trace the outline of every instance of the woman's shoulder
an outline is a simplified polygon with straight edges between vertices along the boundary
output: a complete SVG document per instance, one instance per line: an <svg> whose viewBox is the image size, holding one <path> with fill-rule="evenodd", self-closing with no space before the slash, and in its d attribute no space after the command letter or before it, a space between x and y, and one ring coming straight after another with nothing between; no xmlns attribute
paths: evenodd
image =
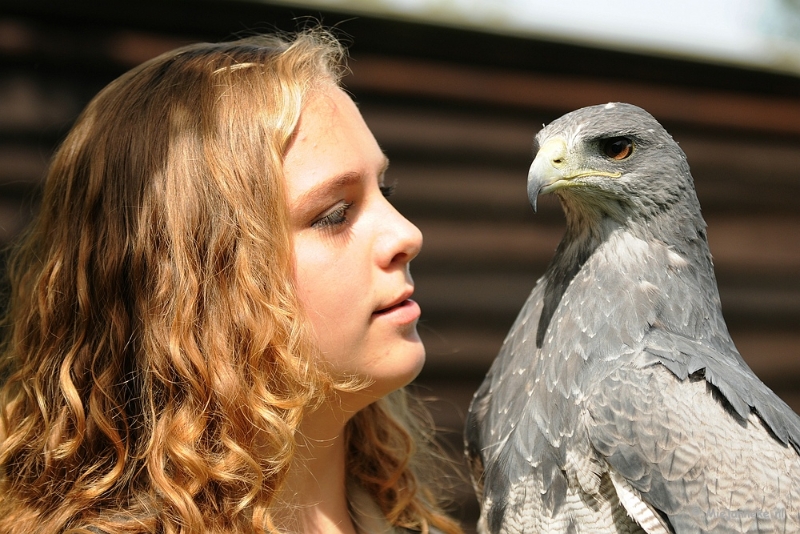
<svg viewBox="0 0 800 534"><path fill-rule="evenodd" d="M372 497L359 485L352 482L348 484L347 492L353 520L359 532L374 534L420 534L420 531L397 527L392 527L381 512L377 504ZM429 534L444 534L442 531L434 527L429 527Z"/></svg>

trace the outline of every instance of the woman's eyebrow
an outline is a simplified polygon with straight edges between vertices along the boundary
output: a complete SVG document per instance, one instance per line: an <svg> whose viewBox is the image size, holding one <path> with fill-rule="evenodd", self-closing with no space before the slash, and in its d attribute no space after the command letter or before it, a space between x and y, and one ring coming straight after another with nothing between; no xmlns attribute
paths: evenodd
<svg viewBox="0 0 800 534"><path fill-rule="evenodd" d="M296 208L308 205L314 205L325 200L339 189L351 186L362 180L361 174L357 172L348 172L329 179L313 187L299 196L294 204Z"/></svg>
<svg viewBox="0 0 800 534"><path fill-rule="evenodd" d="M363 179L361 173L353 171L341 174L327 180L313 187L299 196L294 204L295 208L307 205L313 205L326 199L340 189L354 185ZM389 160L385 156L377 175L380 181L388 168Z"/></svg>

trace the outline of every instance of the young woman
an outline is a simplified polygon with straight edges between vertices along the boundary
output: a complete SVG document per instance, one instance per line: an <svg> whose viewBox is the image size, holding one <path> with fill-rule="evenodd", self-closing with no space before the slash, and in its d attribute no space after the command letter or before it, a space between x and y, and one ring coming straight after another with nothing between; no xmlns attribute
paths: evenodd
<svg viewBox="0 0 800 534"><path fill-rule="evenodd" d="M121 532L196 533L270 532L317 533L461 532L441 510L432 481L428 440L402 389L422 368L425 351L415 330L419 314L408 266L423 244L420 232L387 202L386 159L350 98L338 86L343 54L335 39L318 30L287 40L264 36L230 43L192 45L153 59L115 80L90 103L55 156L47 179L39 216L10 263L12 291L7 320L0 393L0 533Z"/></svg>

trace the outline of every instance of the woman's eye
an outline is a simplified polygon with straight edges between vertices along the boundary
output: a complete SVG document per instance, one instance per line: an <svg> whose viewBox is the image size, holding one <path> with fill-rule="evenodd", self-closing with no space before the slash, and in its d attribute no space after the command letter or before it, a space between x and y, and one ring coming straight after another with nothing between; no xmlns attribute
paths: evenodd
<svg viewBox="0 0 800 534"><path fill-rule="evenodd" d="M393 195L395 191L396 187L394 183L390 185L380 185L380 190L382 194L385 198L387 198Z"/></svg>
<svg viewBox="0 0 800 534"><path fill-rule="evenodd" d="M606 139L601 142L602 152L609 158L619 161L625 159L630 156L633 151L633 143L629 138L623 137L616 137L612 138Z"/></svg>
<svg viewBox="0 0 800 534"><path fill-rule="evenodd" d="M351 201L347 203L341 204L334 209L313 222L311 226L315 228L326 228L340 225L347 222L347 212L353 204Z"/></svg>

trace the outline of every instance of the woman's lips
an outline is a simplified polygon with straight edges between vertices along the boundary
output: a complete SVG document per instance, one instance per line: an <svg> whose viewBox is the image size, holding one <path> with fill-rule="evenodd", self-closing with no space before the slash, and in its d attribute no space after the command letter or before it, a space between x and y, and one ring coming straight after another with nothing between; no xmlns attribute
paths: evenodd
<svg viewBox="0 0 800 534"><path fill-rule="evenodd" d="M421 314L421 310L418 304L413 299L406 299L397 304L377 311L373 313L373 317L386 318L398 323L403 324L412 322L419 318Z"/></svg>

